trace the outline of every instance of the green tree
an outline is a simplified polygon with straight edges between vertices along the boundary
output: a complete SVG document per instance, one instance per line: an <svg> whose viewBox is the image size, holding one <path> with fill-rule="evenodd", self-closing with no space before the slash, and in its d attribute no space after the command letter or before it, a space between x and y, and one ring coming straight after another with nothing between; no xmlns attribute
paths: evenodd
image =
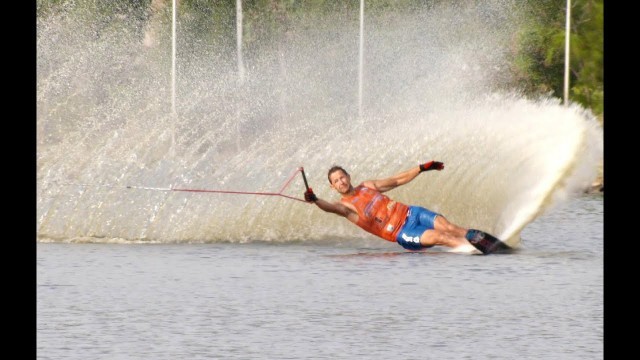
<svg viewBox="0 0 640 360"><path fill-rule="evenodd" d="M563 97L564 83L566 0L530 0L526 5L527 20L516 36L516 43L512 67L515 82L529 95L551 95L557 97ZM569 100L589 108L602 119L604 109L603 104L603 0L572 0L570 28L570 72L569 81L570 89Z"/></svg>

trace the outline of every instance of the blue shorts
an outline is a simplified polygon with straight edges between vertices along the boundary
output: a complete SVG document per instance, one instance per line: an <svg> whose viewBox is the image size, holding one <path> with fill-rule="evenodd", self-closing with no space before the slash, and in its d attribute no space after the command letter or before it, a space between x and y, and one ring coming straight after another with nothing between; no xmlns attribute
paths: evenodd
<svg viewBox="0 0 640 360"><path fill-rule="evenodd" d="M415 206L410 206L405 223L398 233L396 240L403 248L410 250L418 250L430 247L432 246L424 246L420 244L420 236L427 230L434 229L435 218L440 215L423 207Z"/></svg>

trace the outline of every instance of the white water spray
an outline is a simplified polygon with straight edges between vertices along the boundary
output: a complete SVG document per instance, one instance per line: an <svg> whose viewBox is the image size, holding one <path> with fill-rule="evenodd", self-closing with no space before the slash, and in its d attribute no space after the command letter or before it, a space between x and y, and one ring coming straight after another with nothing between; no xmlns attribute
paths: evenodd
<svg viewBox="0 0 640 360"><path fill-rule="evenodd" d="M498 85L508 69L506 58L511 33L517 24L509 23L513 0L423 9L406 13L368 14L364 74L359 75L359 13L337 13L333 22L322 19L290 24L286 47L276 45L286 38L275 38L246 54L244 81L239 85L234 38L216 48L199 47L200 33L180 32L175 104L178 121L166 109L171 107L169 18L154 36L166 40L156 47L143 46L142 24L126 17L106 25L97 15L80 17L73 7L38 19L38 234L40 241L169 242L321 241L347 239L367 239L371 237L343 219L303 203L281 198L123 189L121 185L165 188L169 186L242 191L275 191L298 166L304 166L310 184L321 199L338 200L328 187L325 170L337 163L350 170L354 182L387 176L433 158L446 163L443 172L427 172L412 182L389 193L394 199L438 211L460 225L486 230L516 246L522 229L550 206L584 189L593 179L602 154L602 132L592 114L576 105L564 107L558 99L529 100ZM302 196L302 180L290 187L293 196ZM72 186L67 183L92 184L96 186ZM181 19L181 28L187 28L188 20ZM360 119L359 100L365 110ZM366 96L359 98L359 85Z"/></svg>

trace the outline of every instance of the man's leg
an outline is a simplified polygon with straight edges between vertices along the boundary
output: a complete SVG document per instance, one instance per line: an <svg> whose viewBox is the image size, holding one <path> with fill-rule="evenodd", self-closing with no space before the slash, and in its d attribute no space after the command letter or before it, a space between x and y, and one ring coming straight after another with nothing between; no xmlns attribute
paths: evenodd
<svg viewBox="0 0 640 360"><path fill-rule="evenodd" d="M468 229L463 228L454 224L450 222L442 215L438 215L435 219L434 224L434 229L444 232L449 233L457 237L462 237L464 238L468 230Z"/></svg>
<svg viewBox="0 0 640 360"><path fill-rule="evenodd" d="M423 207L411 206L411 218L408 220L407 229L412 228L413 236L420 236L420 244L425 247L429 247L437 245L455 248L464 245L472 246L465 237L467 230L449 222L445 217Z"/></svg>
<svg viewBox="0 0 640 360"><path fill-rule="evenodd" d="M461 246L467 245L471 246L468 240L464 236L458 236L451 232L447 232L440 230L432 229L434 230L427 230L421 235L420 240L421 245L428 247L436 245L444 246L454 248Z"/></svg>
<svg viewBox="0 0 640 360"><path fill-rule="evenodd" d="M496 250L506 249L510 248L498 239L491 235L482 231L473 229L466 229L449 222L443 215L437 215L433 221L434 230L428 230L423 233L420 239L420 243L424 246L440 245L454 248L462 246L471 246L479 250L484 254L488 254Z"/></svg>

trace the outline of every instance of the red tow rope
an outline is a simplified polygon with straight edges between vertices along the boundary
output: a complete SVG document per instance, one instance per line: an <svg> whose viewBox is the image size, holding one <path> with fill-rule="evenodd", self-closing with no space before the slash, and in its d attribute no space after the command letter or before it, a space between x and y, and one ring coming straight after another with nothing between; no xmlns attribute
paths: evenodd
<svg viewBox="0 0 640 360"><path fill-rule="evenodd" d="M254 192L240 191L222 190L200 189L173 188L170 188L171 191L194 192L214 193L237 194L255 195L274 196L281 196L287 198L304 202L306 202L304 199L291 196L284 194L283 191L287 188L298 172L301 172L304 180L305 186L308 190L308 185L303 167L298 167L292 174L280 189L278 192Z"/></svg>
<svg viewBox="0 0 640 360"><path fill-rule="evenodd" d="M306 188L309 188L303 167L298 167L291 175L280 189L278 192L266 192L244 191L221 190L203 189L176 188L170 187L172 188L151 187L126 185L127 186L105 185L96 185L72 183L59 182L60 184L86 187L99 186L111 188L123 187L129 189L136 189L160 191L173 191L188 192L211 193L238 194L272 196L279 196L299 201L306 202L303 198L299 198L287 195L282 192L289 186L298 172L301 172Z"/></svg>

